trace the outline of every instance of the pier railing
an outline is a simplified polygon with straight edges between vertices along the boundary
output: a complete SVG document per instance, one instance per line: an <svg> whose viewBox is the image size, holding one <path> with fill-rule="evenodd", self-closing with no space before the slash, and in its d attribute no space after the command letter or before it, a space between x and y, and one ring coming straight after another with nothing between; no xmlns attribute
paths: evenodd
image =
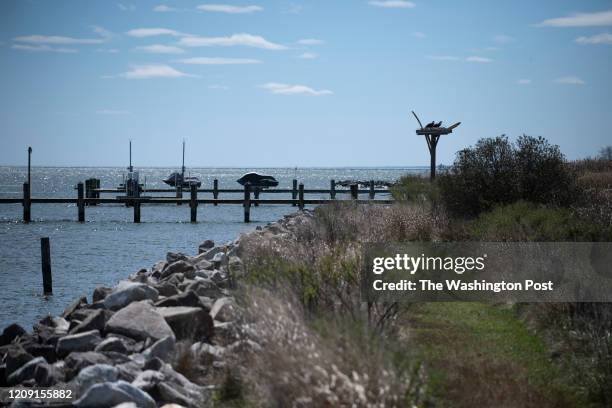
<svg viewBox="0 0 612 408"><path fill-rule="evenodd" d="M180 205L184 204L190 206L190 219L193 223L197 222L198 206L203 204L222 205L242 205L244 210L244 222L250 222L250 212L252 206L266 205L270 204L279 205L292 205L302 209L307 205L317 205L335 202L337 194L350 194L350 199L355 203L388 204L392 203L393 199L375 199L376 193L390 193L385 189L376 189L372 180L368 189L359 189L357 184L351 185L349 189L336 189L335 181L331 180L329 189L305 189L303 184L293 180L292 189L263 189L246 185L241 189L218 189L218 180L214 180L212 189L198 188L194 185L187 189L182 188L172 189L151 189L139 188L135 194L127 195L126 190L114 188L100 188L99 179L88 179L85 184L81 182L76 185L77 197L52 197L48 198L32 197L30 185L26 182L23 186L23 198L0 198L0 204L21 203L23 207L23 222L31 222L31 204L76 204L78 222L85 222L85 206L94 206L100 204L122 204L133 208L133 221L138 224L141 220L141 208L143 204L171 204ZM261 194L278 194L280 193L291 193L292 199L260 199ZM330 199L306 199L305 194L329 194ZM219 198L219 193L238 193L243 194L242 198ZM146 196L140 193L176 193L176 197ZM212 193L213 198L204 198L198 197L198 193ZM100 197L105 193L126 194L107 198ZM189 191L189 198L183 198L183 191ZM360 199L359 194L367 194L368 199Z"/></svg>

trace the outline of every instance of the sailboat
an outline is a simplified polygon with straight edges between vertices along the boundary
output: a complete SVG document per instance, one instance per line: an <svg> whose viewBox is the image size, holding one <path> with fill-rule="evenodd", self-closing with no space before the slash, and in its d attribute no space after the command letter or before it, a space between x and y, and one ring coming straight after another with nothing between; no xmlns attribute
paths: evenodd
<svg viewBox="0 0 612 408"><path fill-rule="evenodd" d="M197 187L201 187L201 180L197 177L185 177L185 141L183 141L183 146L182 154L183 152L182 161L182 165L181 172L174 172L161 181L173 187L177 187L179 186L183 188L190 188L193 184Z"/></svg>

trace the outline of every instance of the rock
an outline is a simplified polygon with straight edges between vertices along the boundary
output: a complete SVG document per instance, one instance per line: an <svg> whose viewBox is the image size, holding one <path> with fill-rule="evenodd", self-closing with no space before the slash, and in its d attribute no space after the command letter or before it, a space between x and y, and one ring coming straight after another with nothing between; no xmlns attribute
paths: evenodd
<svg viewBox="0 0 612 408"><path fill-rule="evenodd" d="M224 252L224 248L220 246L217 246L212 248L206 252L204 254L202 257L204 259L212 262L213 259L216 254Z"/></svg>
<svg viewBox="0 0 612 408"><path fill-rule="evenodd" d="M105 308L113 310L120 309L134 302L150 299L154 301L157 300L158 294L157 290L152 287L142 283L127 282L123 281L117 286L113 292L103 300Z"/></svg>
<svg viewBox="0 0 612 408"><path fill-rule="evenodd" d="M157 308L158 311L172 329L175 335L178 340L189 339L210 339L214 332L214 325L211 316L203 309L199 307L191 307L179 306L177 307L161 307Z"/></svg>
<svg viewBox="0 0 612 408"><path fill-rule="evenodd" d="M177 372L168 364L164 364L160 371L164 376L164 381L158 384L156 388L159 395L159 401L165 403L179 403L182 405L195 407L207 404L202 404L204 397L204 388L193 383L181 374Z"/></svg>
<svg viewBox="0 0 612 408"><path fill-rule="evenodd" d="M122 340L116 337L108 337L100 342L95 348L94 351L99 352L114 352L126 354L128 353L128 349Z"/></svg>
<svg viewBox="0 0 612 408"><path fill-rule="evenodd" d="M49 315L39 321L39 324L52 328L54 333L62 334L66 334L68 331L70 323L62 317L53 317Z"/></svg>
<svg viewBox="0 0 612 408"><path fill-rule="evenodd" d="M140 374L145 365L142 361L130 361L125 363L117 365L116 367L119 371L119 379L126 381L131 382Z"/></svg>
<svg viewBox="0 0 612 408"><path fill-rule="evenodd" d="M191 353L198 361L202 362L206 365L211 365L214 360L222 360L225 350L222 346L213 345L201 342L195 342L190 348Z"/></svg>
<svg viewBox="0 0 612 408"><path fill-rule="evenodd" d="M120 380L115 382L107 382L94 385L78 400L73 405L77 407L98 408L105 408L114 406L126 402L133 402L138 408L155 408L157 403L145 392L124 381Z"/></svg>
<svg viewBox="0 0 612 408"><path fill-rule="evenodd" d="M94 291L92 297L93 302L96 302L104 300L112 291L114 289L103 286L99 286L94 289Z"/></svg>
<svg viewBox="0 0 612 408"><path fill-rule="evenodd" d="M5 328L0 336L0 346L6 345L11 343L14 339L27 333L19 324L13 323Z"/></svg>
<svg viewBox="0 0 612 408"><path fill-rule="evenodd" d="M106 324L105 331L111 333L116 333L130 337L137 340L143 340L150 338L155 341L165 337L173 335L173 331L159 312L148 301L134 302L119 311L112 316Z"/></svg>
<svg viewBox="0 0 612 408"><path fill-rule="evenodd" d="M178 289L172 284L167 281L164 281L154 287L158 290L158 291L160 295L168 297L175 295L179 293Z"/></svg>
<svg viewBox="0 0 612 408"><path fill-rule="evenodd" d="M169 361L173 357L176 345L176 341L174 336L169 336L164 338L157 341L142 353L146 360L149 360L154 358L158 358L164 361Z"/></svg>
<svg viewBox="0 0 612 408"><path fill-rule="evenodd" d="M184 275L181 273L177 273L173 275L168 279L165 281L177 287L182 283L184 279Z"/></svg>
<svg viewBox="0 0 612 408"><path fill-rule="evenodd" d="M92 330L72 335L68 335L62 338L58 341L56 351L59 356L64 356L72 352L81 352L92 351L101 341L100 332L97 330Z"/></svg>
<svg viewBox="0 0 612 408"><path fill-rule="evenodd" d="M236 306L234 299L231 297L225 297L217 299L214 303L210 311L210 314L213 319L223 322L229 322L235 320Z"/></svg>
<svg viewBox="0 0 612 408"><path fill-rule="evenodd" d="M194 291L198 296L202 296L216 299L217 298L224 296L224 294L221 290L215 283L210 280L204 279L199 278L185 287L184 291Z"/></svg>
<svg viewBox="0 0 612 408"><path fill-rule="evenodd" d="M50 344L29 343L23 345L24 349L30 354L35 357L44 357L47 362L53 363L57 360L56 345Z"/></svg>
<svg viewBox="0 0 612 408"><path fill-rule="evenodd" d="M6 367L6 377L8 377L14 372L30 361L35 358L29 353L20 345L14 345L9 349L5 359Z"/></svg>
<svg viewBox="0 0 612 408"><path fill-rule="evenodd" d="M64 361L66 369L66 379L70 380L86 367L96 364L106 364L110 365L111 363L110 359L102 353L94 352L74 352L69 354Z"/></svg>
<svg viewBox="0 0 612 408"><path fill-rule="evenodd" d="M36 385L40 387L50 387L54 385L63 380L63 375L60 373L58 368L50 364L42 363L37 365L34 371L34 380L36 381Z"/></svg>
<svg viewBox="0 0 612 408"><path fill-rule="evenodd" d="M11 374L7 376L7 383L10 385L14 385L19 384L27 380L34 379L34 374L38 365L43 364L47 364L46 360L42 357L38 357L29 361L17 370Z"/></svg>
<svg viewBox="0 0 612 408"><path fill-rule="evenodd" d="M162 273L160 279L164 279L176 273L181 273L188 277L191 275L195 276L195 267L190 263L184 260L177 260L176 262L170 263L167 267Z"/></svg>
<svg viewBox="0 0 612 408"><path fill-rule="evenodd" d="M223 263L227 258L227 257L224 252L220 252L216 254L215 254L211 261L215 264L215 267L219 267L219 265Z"/></svg>
<svg viewBox="0 0 612 408"><path fill-rule="evenodd" d="M198 248L198 253L202 253L206 252L212 248L213 248L215 244L213 240L207 239L200 244Z"/></svg>
<svg viewBox="0 0 612 408"><path fill-rule="evenodd" d="M87 319L89 316L95 312L94 310L87 308L83 308L76 310L70 314L70 319L71 323L75 321L75 320L79 322L79 323ZM75 327L76 326L72 326L71 328Z"/></svg>
<svg viewBox="0 0 612 408"><path fill-rule="evenodd" d="M206 309L205 305L201 301L197 294L193 291L188 290L173 296L171 296L156 303L156 306L161 307L183 306L194 307L200 307Z"/></svg>
<svg viewBox="0 0 612 408"><path fill-rule="evenodd" d="M119 373L119 369L107 364L95 364L86 367L79 372L75 379L79 391L77 395L82 395L92 386L100 383L117 381Z"/></svg>
<svg viewBox="0 0 612 408"><path fill-rule="evenodd" d="M132 383L132 385L140 389L148 392L154 389L156 385L164 380L164 376L161 372L152 370L145 370L136 377Z"/></svg>
<svg viewBox="0 0 612 408"><path fill-rule="evenodd" d="M94 311L86 318L79 324L70 331L70 333L80 333L95 330L102 332L104 328L106 321L105 311L101 309Z"/></svg>
<svg viewBox="0 0 612 408"><path fill-rule="evenodd" d="M182 253L168 252L166 256L166 260L168 264L171 264L178 261L188 261L189 257L186 255Z"/></svg>
<svg viewBox="0 0 612 408"><path fill-rule="evenodd" d="M69 320L71 320L70 316L72 313L86 305L87 305L87 299L84 295L71 303L64 311L62 315L62 317L66 318Z"/></svg>
<svg viewBox="0 0 612 408"><path fill-rule="evenodd" d="M138 408L136 404L132 402L125 402L114 406L113 408Z"/></svg>
<svg viewBox="0 0 612 408"><path fill-rule="evenodd" d="M231 256L229 259L228 264L228 271L232 277L240 277L244 275L244 265L242 261L239 257L235 256Z"/></svg>
<svg viewBox="0 0 612 408"><path fill-rule="evenodd" d="M202 259L193 265L195 266L197 271L202 270L209 270L214 269L214 265L211 261L204 259Z"/></svg>

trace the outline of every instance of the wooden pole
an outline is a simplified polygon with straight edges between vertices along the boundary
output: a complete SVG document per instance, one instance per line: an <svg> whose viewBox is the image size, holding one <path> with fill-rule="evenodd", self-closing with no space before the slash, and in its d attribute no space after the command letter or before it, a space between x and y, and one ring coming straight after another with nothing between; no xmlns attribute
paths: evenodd
<svg viewBox="0 0 612 408"><path fill-rule="evenodd" d="M369 197L370 199L374 199L375 197L375 185L374 180L371 180L369 184Z"/></svg>
<svg viewBox="0 0 612 408"><path fill-rule="evenodd" d="M78 221L80 222L84 222L85 220L84 187L83 182L79 182L77 185L77 199L78 217Z"/></svg>
<svg viewBox="0 0 612 408"><path fill-rule="evenodd" d="M244 209L244 222L249 224L250 220L250 205L251 207L250 198L250 185L251 184L247 183L244 186L244 201L243 205Z"/></svg>
<svg viewBox="0 0 612 408"><path fill-rule="evenodd" d="M133 201L133 207L134 211L133 213L134 223L140 223L141 221L141 203L139 198L138 198Z"/></svg>
<svg viewBox="0 0 612 408"><path fill-rule="evenodd" d="M292 182L292 200L296 200L297 196L297 185L298 183L296 179L293 179ZM297 204L293 203L292 206L294 206Z"/></svg>
<svg viewBox="0 0 612 408"><path fill-rule="evenodd" d="M183 195L182 186L183 185L179 186L177 184L176 189L176 198L178 199L182 199ZM177 205L181 205L181 202L177 202Z"/></svg>
<svg viewBox="0 0 612 408"><path fill-rule="evenodd" d="M350 191L351 197L353 200L357 200L358 198L358 189L359 185L355 183L350 185Z"/></svg>
<svg viewBox="0 0 612 408"><path fill-rule="evenodd" d="M304 187L303 183L300 183L299 186L299 208L300 210L304 209Z"/></svg>
<svg viewBox="0 0 612 408"><path fill-rule="evenodd" d="M255 187L254 192L254 199L257 200L259 199L260 192L260 188L259 187ZM254 203L254 206L257 207L259 206L259 203L255 202L257 203Z"/></svg>
<svg viewBox="0 0 612 408"><path fill-rule="evenodd" d="M30 187L29 183L25 182L23 186L23 221L28 224L31 220L31 204Z"/></svg>
<svg viewBox="0 0 612 408"><path fill-rule="evenodd" d="M41 237L41 254L42 268L43 288L43 292L46 296L52 294L52 278L51 265L50 246L50 242L48 237Z"/></svg>
<svg viewBox="0 0 612 408"><path fill-rule="evenodd" d="M218 179L214 179L213 182L213 197L216 201L218 198L219 193L218 190ZM214 206L217 206L217 204L215 201Z"/></svg>
<svg viewBox="0 0 612 408"><path fill-rule="evenodd" d="M432 135L430 136L426 136L430 152L430 180L433 181L435 180L436 172L436 147L440 136Z"/></svg>
<svg viewBox="0 0 612 408"><path fill-rule="evenodd" d="M197 187L195 184L191 184L190 188L191 188L190 192L191 194L190 198L191 216L191 222L196 224L197 220L197 209L198 205L197 200Z"/></svg>
<svg viewBox="0 0 612 408"><path fill-rule="evenodd" d="M336 191L335 189L336 183L334 179L333 179L331 180L330 181L330 199L335 199L336 195Z"/></svg>
<svg viewBox="0 0 612 408"><path fill-rule="evenodd" d="M27 178L28 185L31 189L31 160L32 148L30 147L28 147L28 180ZM31 196L31 193L30 194Z"/></svg>

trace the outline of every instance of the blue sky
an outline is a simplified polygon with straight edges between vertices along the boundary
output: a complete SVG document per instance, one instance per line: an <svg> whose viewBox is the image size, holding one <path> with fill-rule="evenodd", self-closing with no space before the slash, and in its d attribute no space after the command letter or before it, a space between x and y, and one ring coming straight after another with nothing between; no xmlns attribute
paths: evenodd
<svg viewBox="0 0 612 408"><path fill-rule="evenodd" d="M438 149L439 162L450 164L456 151L484 137L506 134L513 138L521 134L540 135L559 145L570 159L596 154L599 148L612 142L609 131L612 127L612 4L608 1L465 1L417 0L223 1L170 0L166 1L0 1L0 164L25 164L27 145L33 145L35 165L126 165L128 139L133 141L136 166L167 166L179 163L182 139L187 140L189 166L413 166L429 164L425 141L414 134L417 124L409 111L415 110L423 121L463 122L452 135L443 137Z"/></svg>

